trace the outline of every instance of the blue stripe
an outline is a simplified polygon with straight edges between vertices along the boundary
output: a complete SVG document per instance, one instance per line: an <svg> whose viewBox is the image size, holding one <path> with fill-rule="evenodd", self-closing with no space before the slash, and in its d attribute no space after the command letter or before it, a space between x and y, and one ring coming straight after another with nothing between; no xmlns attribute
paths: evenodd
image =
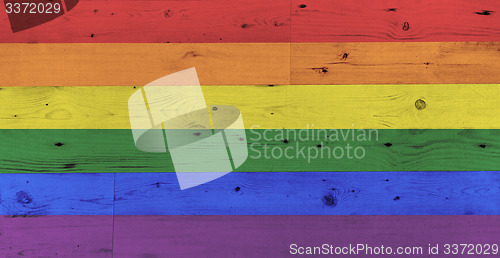
<svg viewBox="0 0 500 258"><path fill-rule="evenodd" d="M1 174L0 189L1 211L3 215L112 215L135 215L334 215L350 215L354 214L367 215L453 215L476 214L500 215L500 172L490 171L488 172L295 172L291 173L275 172L264 173L260 172L232 173L204 185L181 191L178 185L175 173L63 174Z"/></svg>
<svg viewBox="0 0 500 258"><path fill-rule="evenodd" d="M0 175L0 210L3 215L110 215L113 211L113 186L114 174L99 173L101 174L4 174Z"/></svg>

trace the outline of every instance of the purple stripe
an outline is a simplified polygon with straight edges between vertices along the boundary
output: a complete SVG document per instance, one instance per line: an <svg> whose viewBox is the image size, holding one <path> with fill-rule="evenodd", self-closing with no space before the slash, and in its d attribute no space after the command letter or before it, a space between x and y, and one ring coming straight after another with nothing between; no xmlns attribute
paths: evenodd
<svg viewBox="0 0 500 258"><path fill-rule="evenodd" d="M300 246L319 246L323 244L331 244L335 246L366 244L371 247L387 246L396 247L423 247L423 253L427 254L428 244L440 244L442 253L444 243L499 244L500 234L500 216L248 216L244 215L184 216L169 215L171 216L115 216L113 225L113 216L48 216L16 217L6 216L0 217L0 258L21 255L28 257L122 257L278 257L290 254L290 244L294 243Z"/></svg>
<svg viewBox="0 0 500 258"><path fill-rule="evenodd" d="M336 245L345 245L361 243L374 246L381 245L398 247L403 246L422 246L427 254L427 244L462 243L491 243L500 239L500 216L230 216L223 215L219 216L118 216L115 220L115 238L114 245L115 257L279 257L290 254L290 244L295 243L302 246L321 245L325 243Z"/></svg>
<svg viewBox="0 0 500 258"><path fill-rule="evenodd" d="M112 257L112 246L113 216L0 216L0 257L108 257Z"/></svg>

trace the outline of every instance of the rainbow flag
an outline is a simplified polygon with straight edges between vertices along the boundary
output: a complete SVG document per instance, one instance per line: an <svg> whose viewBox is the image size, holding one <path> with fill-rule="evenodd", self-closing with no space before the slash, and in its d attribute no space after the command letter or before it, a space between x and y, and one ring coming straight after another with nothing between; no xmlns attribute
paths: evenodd
<svg viewBox="0 0 500 258"><path fill-rule="evenodd" d="M5 0L0 13L0 210L0 257L281 257L297 255L426 256L460 255L498 255L500 228L500 93L500 2L491 0L396 1L282 0L143 1Z"/></svg>

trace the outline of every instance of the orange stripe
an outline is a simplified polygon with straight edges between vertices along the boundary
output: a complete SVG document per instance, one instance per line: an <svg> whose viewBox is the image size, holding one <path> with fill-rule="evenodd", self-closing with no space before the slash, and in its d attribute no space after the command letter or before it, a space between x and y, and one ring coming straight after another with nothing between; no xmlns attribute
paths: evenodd
<svg viewBox="0 0 500 258"><path fill-rule="evenodd" d="M3 44L0 50L0 86L131 86L144 85L165 75L192 67L196 67L202 85L263 85L312 84L316 85L333 84L460 84L469 83L494 84L500 82L500 42L437 42L431 43L417 42L387 43L295 43L240 43L156 44Z"/></svg>

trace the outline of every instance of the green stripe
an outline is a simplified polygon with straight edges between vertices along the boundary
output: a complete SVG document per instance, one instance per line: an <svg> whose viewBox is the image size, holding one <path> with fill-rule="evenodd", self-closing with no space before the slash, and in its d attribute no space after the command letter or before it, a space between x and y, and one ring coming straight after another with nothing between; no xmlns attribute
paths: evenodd
<svg viewBox="0 0 500 258"><path fill-rule="evenodd" d="M249 159L235 171L248 172L336 171L457 171L500 170L500 130L487 129L467 130L433 130L429 129L415 130L402 129L378 130L378 141L373 131L371 141L352 140L350 134L347 140L331 141L335 131L328 130L327 139L294 139L292 132L285 142L279 135L283 130L266 130L266 136L274 139L269 141L262 139L257 140L258 135L262 136L265 130L249 130L247 134L249 146L253 146L249 151ZM0 173L47 172L57 173L76 172L94 173L107 172L174 172L169 153L148 153L137 150L134 144L131 131L126 129L28 129L5 129L0 132L2 143L0 147ZM365 154L364 158L348 158L346 153L339 159L332 157L328 158L325 148L332 150L337 147L337 157L341 156L338 148L346 149L348 143L352 147L364 148ZM293 154L293 158L289 159L285 157L268 159L263 157L265 147L269 156L271 149L276 154L288 147L293 149L288 149L288 154ZM324 157L308 160L307 153L310 148L311 154L323 150ZM302 148L305 158L301 154L295 155ZM309 130L309 133L317 133L319 130ZM262 157L256 159L258 151ZM298 132L307 130L295 130Z"/></svg>

